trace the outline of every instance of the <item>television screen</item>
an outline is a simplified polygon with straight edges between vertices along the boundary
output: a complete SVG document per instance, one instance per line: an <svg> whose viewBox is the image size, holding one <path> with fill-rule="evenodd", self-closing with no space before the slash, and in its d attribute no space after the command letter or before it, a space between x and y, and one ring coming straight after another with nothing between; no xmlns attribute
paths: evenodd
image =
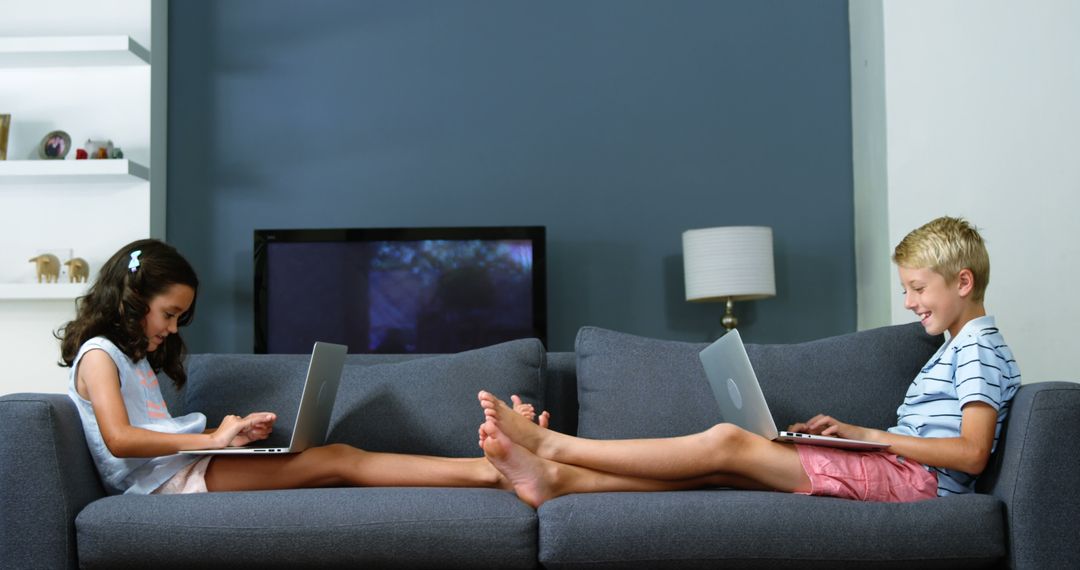
<svg viewBox="0 0 1080 570"><path fill-rule="evenodd" d="M316 340L347 344L351 353L452 353L521 338L538 338L546 344L545 227L481 227L461 228L256 230L254 237L255 353L308 353Z"/></svg>

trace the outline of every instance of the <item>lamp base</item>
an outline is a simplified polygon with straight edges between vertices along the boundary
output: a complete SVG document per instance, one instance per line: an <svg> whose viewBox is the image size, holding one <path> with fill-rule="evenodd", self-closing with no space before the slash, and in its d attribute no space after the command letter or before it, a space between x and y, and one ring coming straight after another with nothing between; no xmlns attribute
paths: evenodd
<svg viewBox="0 0 1080 570"><path fill-rule="evenodd" d="M722 318L721 322L727 331L729 331L737 327L738 321L733 312L733 301L729 298L726 302L726 311Z"/></svg>

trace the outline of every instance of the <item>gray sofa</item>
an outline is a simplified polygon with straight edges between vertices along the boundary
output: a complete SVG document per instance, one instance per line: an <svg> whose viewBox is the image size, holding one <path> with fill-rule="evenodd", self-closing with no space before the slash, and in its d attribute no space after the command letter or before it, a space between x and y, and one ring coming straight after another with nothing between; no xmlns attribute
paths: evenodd
<svg viewBox="0 0 1080 570"><path fill-rule="evenodd" d="M1015 398L1003 440L975 494L908 504L876 504L774 493L717 489L663 493L607 493L564 496L533 510L506 491L483 489L405 488L318 489L174 496L106 496L91 463L75 408L63 395L15 394L0 399L0 568L249 567L689 568L702 567L966 567L1059 568L1080 561L1080 497L1075 478L1080 466L1080 386L1066 381L1025 384ZM555 429L595 438L658 437L697 432L715 423L719 414L695 355L705 344L661 341L588 327L580 331L574 353L547 353L536 340L516 341L451 356L349 356L328 439L368 449L454 456L477 456L476 429L482 418L474 396L482 387L505 397L515 392L553 412ZM916 324L872 330L795 345L747 345L779 425L824 412L864 425L888 427L911 379L943 339L926 336ZM194 355L188 360L189 382L182 392L166 391L172 413L202 410L213 424L225 414L270 409L280 414L276 438L287 438L307 357L272 355Z"/></svg>

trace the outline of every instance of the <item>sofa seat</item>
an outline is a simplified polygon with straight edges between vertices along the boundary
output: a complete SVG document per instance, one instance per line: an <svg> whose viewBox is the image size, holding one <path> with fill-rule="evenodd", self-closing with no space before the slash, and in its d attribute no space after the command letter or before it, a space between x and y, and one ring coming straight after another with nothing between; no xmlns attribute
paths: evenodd
<svg viewBox="0 0 1080 570"><path fill-rule="evenodd" d="M323 489L160 496L110 496L89 504L76 518L79 565L85 568L186 568L229 567L287 568L308 567L326 568L347 567L397 568L406 567L471 568L479 567L532 568L536 567L537 520L535 511L508 492L498 490L426 488L379 488L345 489Z"/></svg>
<svg viewBox="0 0 1080 570"><path fill-rule="evenodd" d="M1000 566L1007 557L1003 503L993 496L974 494L906 504L867 503L840 499L755 491L719 489L660 493L606 493L569 495L544 503L539 510L540 561L545 568L768 568L794 567L801 568L951 568Z"/></svg>

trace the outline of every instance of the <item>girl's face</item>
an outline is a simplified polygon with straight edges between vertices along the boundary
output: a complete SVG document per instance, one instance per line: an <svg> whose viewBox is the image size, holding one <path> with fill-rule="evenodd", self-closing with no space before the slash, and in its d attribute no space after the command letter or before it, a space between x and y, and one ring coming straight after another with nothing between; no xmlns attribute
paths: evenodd
<svg viewBox="0 0 1080 570"><path fill-rule="evenodd" d="M167 336L177 332L179 318L190 309L195 297L195 292L190 286L182 284L174 284L163 293L152 298L149 303L149 310L142 322L144 332L149 342L147 352L153 352L162 344Z"/></svg>

